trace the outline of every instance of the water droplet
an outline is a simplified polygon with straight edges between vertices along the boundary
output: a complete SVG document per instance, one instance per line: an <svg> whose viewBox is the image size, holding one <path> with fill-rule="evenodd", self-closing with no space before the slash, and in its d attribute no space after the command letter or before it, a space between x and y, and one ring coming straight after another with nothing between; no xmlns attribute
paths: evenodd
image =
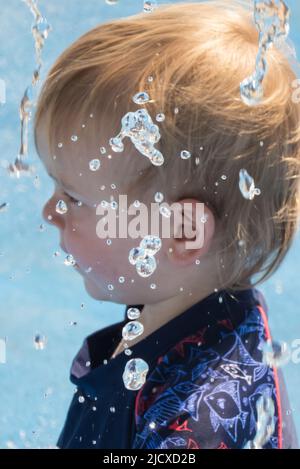
<svg viewBox="0 0 300 469"><path fill-rule="evenodd" d="M118 203L116 201L112 201L110 204L111 208L115 210L118 208Z"/></svg>
<svg viewBox="0 0 300 469"><path fill-rule="evenodd" d="M267 64L266 59L268 48L274 44L280 45L287 36L289 32L289 21L290 11L284 1L280 0L269 2L264 2L256 0L254 3L254 21L259 33L259 47L255 63L255 69L252 75L243 80L240 86L240 91L241 97L244 103L249 106L253 106L259 104L263 97L263 88L262 84L267 72Z"/></svg>
<svg viewBox="0 0 300 469"><path fill-rule="evenodd" d="M129 341L133 340L143 334L144 330L144 326L138 321L133 320L129 322L123 327L122 332L122 336L124 340Z"/></svg>
<svg viewBox="0 0 300 469"><path fill-rule="evenodd" d="M109 143L111 147L114 152L123 152L124 150L124 145L121 138L117 137L116 137L109 139Z"/></svg>
<svg viewBox="0 0 300 469"><path fill-rule="evenodd" d="M124 283L125 282L125 278L122 276L120 276L119 279L119 283Z"/></svg>
<svg viewBox="0 0 300 469"><path fill-rule="evenodd" d="M155 258L151 256L147 256L143 259L141 259L136 262L136 269L138 274L142 277L147 277L153 274L157 266Z"/></svg>
<svg viewBox="0 0 300 469"><path fill-rule="evenodd" d="M156 284L152 283L150 286L151 289L156 289L157 285L156 287Z"/></svg>
<svg viewBox="0 0 300 469"><path fill-rule="evenodd" d="M1 204L0 207L0 213L5 212L6 212L9 206L9 205L10 204L5 202Z"/></svg>
<svg viewBox="0 0 300 469"><path fill-rule="evenodd" d="M124 386L129 390L137 390L141 388L145 382L147 374L149 370L148 364L142 359L136 358L137 359L132 359L127 362L123 374L123 378Z"/></svg>
<svg viewBox="0 0 300 469"><path fill-rule="evenodd" d="M139 318L140 316L140 311L139 309L135 307L132 307L127 310L127 317L131 320L135 320Z"/></svg>
<svg viewBox="0 0 300 469"><path fill-rule="evenodd" d="M99 159L94 159L89 162L89 168L91 171L95 171L99 170L99 169L101 165L101 163Z"/></svg>
<svg viewBox="0 0 300 469"><path fill-rule="evenodd" d="M159 122L163 122L165 119L165 114L163 113L158 113L156 116L156 121Z"/></svg>
<svg viewBox="0 0 300 469"><path fill-rule="evenodd" d="M78 140L78 136L76 135L72 135L71 138L72 143L73 142L77 142Z"/></svg>
<svg viewBox="0 0 300 469"><path fill-rule="evenodd" d="M222 175L221 178L222 180L226 180L227 178L227 176L226 175Z"/></svg>
<svg viewBox="0 0 300 469"><path fill-rule="evenodd" d="M133 96L133 102L136 104L141 105L147 103L150 99L148 93L144 92L139 92Z"/></svg>
<svg viewBox="0 0 300 469"><path fill-rule="evenodd" d="M275 408L273 399L266 393L259 397L256 403L257 418L256 427L256 434L253 440L248 441L244 448L245 449L262 449L271 438L275 430Z"/></svg>
<svg viewBox="0 0 300 469"><path fill-rule="evenodd" d="M164 157L153 145L158 142L161 136L160 135L158 126L153 123L151 117L146 109L140 109L137 111L128 113L121 119L122 128L120 133L115 138L122 140L126 137L129 137L137 150L143 155L149 158L153 165L159 166L164 163Z"/></svg>
<svg viewBox="0 0 300 469"><path fill-rule="evenodd" d="M115 413L115 409L116 410L114 406L111 406L110 408L110 412Z"/></svg>
<svg viewBox="0 0 300 469"><path fill-rule="evenodd" d="M155 150L155 151L149 158L153 165L156 166L161 166L164 162L164 158L162 154L157 150Z"/></svg>
<svg viewBox="0 0 300 469"><path fill-rule="evenodd" d="M47 340L45 336L40 334L36 334L34 338L34 345L36 350L44 350L44 349L46 345Z"/></svg>
<svg viewBox="0 0 300 469"><path fill-rule="evenodd" d="M157 203L161 203L164 199L164 195L160 192L156 192L156 193L154 197L155 202Z"/></svg>
<svg viewBox="0 0 300 469"><path fill-rule="evenodd" d="M146 235L148 236L144 237L140 244L140 248L144 250L146 255L152 256L154 255L161 249L162 243L160 238L156 236L150 235Z"/></svg>
<svg viewBox="0 0 300 469"><path fill-rule="evenodd" d="M148 81L149 83L153 82L154 79L153 76L148 76Z"/></svg>
<svg viewBox="0 0 300 469"><path fill-rule="evenodd" d="M189 151L185 150L183 150L182 152L181 150L180 157L183 159L189 159L191 157L191 153Z"/></svg>
<svg viewBox="0 0 300 469"><path fill-rule="evenodd" d="M111 239L107 239L106 243L107 245L111 245L112 244L112 240Z"/></svg>
<svg viewBox="0 0 300 469"><path fill-rule="evenodd" d="M114 291L114 286L111 284L108 285L108 290L112 291L113 289Z"/></svg>
<svg viewBox="0 0 300 469"><path fill-rule="evenodd" d="M136 247L138 248L132 248L129 253L129 261L132 265L136 265L137 261L141 259L144 259L146 254L144 250L142 248Z"/></svg>
<svg viewBox="0 0 300 469"><path fill-rule="evenodd" d="M250 200L252 200L257 193L257 188L255 188L255 185L254 180L249 174L246 169L241 169L239 173L239 185L240 191L244 198Z"/></svg>
<svg viewBox="0 0 300 469"><path fill-rule="evenodd" d="M78 397L79 404L80 403L84 403L85 401L84 395L83 397L82 395Z"/></svg>
<svg viewBox="0 0 300 469"><path fill-rule="evenodd" d="M264 343L262 348L263 356L263 362L267 365L271 367L281 367L285 365L290 361L291 355L288 345L284 342L273 342L269 340Z"/></svg>
<svg viewBox="0 0 300 469"><path fill-rule="evenodd" d="M124 352L127 356L133 355L132 354L132 350L131 350L128 348L126 348Z"/></svg>
<svg viewBox="0 0 300 469"><path fill-rule="evenodd" d="M63 143L59 142L61 143L58 143L58 148L62 148L63 147Z"/></svg>
<svg viewBox="0 0 300 469"><path fill-rule="evenodd" d="M167 218L170 218L171 216L171 211L167 205L162 205L159 207L159 211L161 215Z"/></svg>
<svg viewBox="0 0 300 469"><path fill-rule="evenodd" d="M67 213L68 209L67 205L63 200L59 200L56 205L56 212L60 214L64 214Z"/></svg>
<svg viewBox="0 0 300 469"><path fill-rule="evenodd" d="M68 254L65 259L64 262L65 265L68 266L75 266L76 264L76 262L74 258L71 254Z"/></svg>
<svg viewBox="0 0 300 469"><path fill-rule="evenodd" d="M157 0L144 0L144 3L143 10L145 13L149 13L153 12L156 7L157 9L158 3L157 5Z"/></svg>

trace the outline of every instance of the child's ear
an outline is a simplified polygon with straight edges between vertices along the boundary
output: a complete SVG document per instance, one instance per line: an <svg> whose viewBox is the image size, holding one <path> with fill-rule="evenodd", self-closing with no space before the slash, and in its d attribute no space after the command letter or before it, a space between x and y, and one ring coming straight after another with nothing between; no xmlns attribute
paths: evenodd
<svg viewBox="0 0 300 469"><path fill-rule="evenodd" d="M195 263L208 252L215 232L215 219L213 213L207 206L196 199L183 199L178 202L178 209L173 212L174 225L174 231L171 237L167 254L170 261L177 265L187 266Z"/></svg>

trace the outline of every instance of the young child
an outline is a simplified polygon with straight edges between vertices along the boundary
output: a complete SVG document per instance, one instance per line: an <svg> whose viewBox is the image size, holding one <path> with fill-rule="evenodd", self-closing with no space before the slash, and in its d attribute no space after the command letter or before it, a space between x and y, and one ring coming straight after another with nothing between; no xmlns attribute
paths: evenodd
<svg viewBox="0 0 300 469"><path fill-rule="evenodd" d="M296 436L281 374L263 358L264 343L270 339L265 302L255 286L271 275L281 263L295 235L299 213L300 107L292 99L294 74L282 51L274 47L267 52L268 72L264 81L264 99L260 105L249 107L240 98L240 83L253 72L258 46L258 36L251 13L234 2L216 2L162 6L149 14L141 14L100 25L77 40L57 59L46 80L39 99L35 123L36 146L48 172L55 182L55 191L44 209L44 218L59 229L62 249L75 258L75 267L84 280L87 291L96 299L124 304L138 309L144 332L127 343L127 354L121 330L129 320L125 314L124 320L88 336L73 362L70 379L77 387L58 444L59 448L133 448L164 449L241 448L260 445L264 448L296 447ZM142 276L129 261L129 253L143 240L119 235L100 240L98 204L117 210L118 196L127 194L129 204L150 206L155 200L180 204L184 213L186 201L194 208L200 203L205 205L200 225L193 211L192 222L196 227L196 236L204 229L204 243L194 248L187 247L187 235L175 236L180 227L176 222L170 236L161 239L161 247L155 256L157 267L152 275ZM123 139L124 152L110 146L110 140L121 132L123 116L144 108L158 126L161 138L155 140L155 147L164 157L164 164L153 164L129 136ZM123 381L124 368L130 359L142 359L149 367L144 385L128 390ZM239 188L240 170L246 170L262 193L247 198ZM267 403L267 438L257 435L258 403L263 397ZM138 92L140 101L132 99Z"/></svg>

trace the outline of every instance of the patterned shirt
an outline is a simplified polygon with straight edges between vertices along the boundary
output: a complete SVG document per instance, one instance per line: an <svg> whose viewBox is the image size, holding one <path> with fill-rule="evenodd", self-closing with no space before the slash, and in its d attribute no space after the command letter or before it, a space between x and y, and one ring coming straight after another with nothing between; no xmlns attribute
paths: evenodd
<svg viewBox="0 0 300 469"><path fill-rule="evenodd" d="M150 449L214 449L242 448L255 437L257 416L256 405L258 399L263 395L272 398L275 408L275 431L263 448L278 448L297 447L296 435L287 397L281 372L263 363L262 350L265 341L270 338L265 301L261 293L256 289L232 292L224 291L216 292L194 305L142 340L131 347L131 356L122 353L111 359L111 355L122 336L122 328L128 321L126 314L124 320L94 333L85 340L72 365L70 379L77 387L58 444L59 448ZM127 360L140 357L147 362L149 369L145 383L139 391L126 390L122 377ZM125 308L136 306L142 309L143 305L130 305Z"/></svg>

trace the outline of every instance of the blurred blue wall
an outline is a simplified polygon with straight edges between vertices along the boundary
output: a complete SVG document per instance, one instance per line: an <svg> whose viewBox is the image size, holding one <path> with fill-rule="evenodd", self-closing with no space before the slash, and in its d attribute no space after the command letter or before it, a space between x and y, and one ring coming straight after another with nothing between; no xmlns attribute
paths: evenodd
<svg viewBox="0 0 300 469"><path fill-rule="evenodd" d="M117 305L97 302L88 297L77 273L63 265L63 256L53 258L53 254L58 248L58 235L54 228L47 226L45 231L40 231L42 205L51 193L52 184L41 166L30 141L30 159L37 168L37 178L9 179L4 168L7 161L13 162L19 150L19 130L18 107L25 88L30 82L34 65L33 42L30 30L33 16L21 0L0 1L0 78L5 79L7 90L7 103L0 108L0 204L6 202L10 203L8 210L0 214L0 338L7 338L7 363L0 366L0 447L54 447L74 389L67 379L71 361L86 334L121 319L124 308ZM40 0L39 7L53 27L43 53L44 65L42 79L56 58L71 42L96 24L118 17L131 15L141 11L143 0L119 0L119 5L109 6L102 0L90 0L85 2L70 0ZM293 340L299 338L299 291L300 241L299 236L281 268L263 287L270 309L270 318L274 336L291 344ZM287 382L297 426L300 431L300 410L299 395L300 381L299 364L290 364L285 369ZM288 0L292 11L291 36L300 52L300 6L298 0ZM46 334L47 340L46 349L38 351L33 347L33 338L36 333Z"/></svg>

